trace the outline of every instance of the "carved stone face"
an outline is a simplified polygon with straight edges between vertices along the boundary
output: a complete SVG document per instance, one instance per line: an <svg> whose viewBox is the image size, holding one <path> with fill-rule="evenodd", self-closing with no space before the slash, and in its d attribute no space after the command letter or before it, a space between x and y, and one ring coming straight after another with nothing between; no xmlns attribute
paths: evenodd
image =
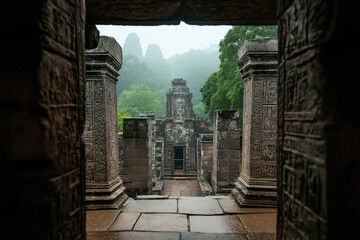
<svg viewBox="0 0 360 240"><path fill-rule="evenodd" d="M177 98L175 101L175 105L176 113L175 115L176 119L183 119L185 115L185 100L182 98Z"/></svg>

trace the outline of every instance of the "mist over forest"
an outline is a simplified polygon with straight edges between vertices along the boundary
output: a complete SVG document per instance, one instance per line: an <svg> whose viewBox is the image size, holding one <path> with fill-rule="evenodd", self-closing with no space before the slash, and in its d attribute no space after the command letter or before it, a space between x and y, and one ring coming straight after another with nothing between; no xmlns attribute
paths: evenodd
<svg viewBox="0 0 360 240"><path fill-rule="evenodd" d="M241 74L237 65L237 51L244 41L251 39L268 37L277 38L277 26L233 26L226 34L220 42L218 46L214 46L204 49L191 49L187 52L182 54L178 54L165 59L162 54L161 47L155 44L150 44L144 52L140 43L141 41L136 33L132 33L127 36L123 48L123 65L120 71L117 85L118 107L118 121L119 131L122 131L122 119L125 117L134 117L139 116L139 111L154 111L157 117L164 117L166 109L166 93L171 85L171 80L175 78L182 78L187 81L187 85L193 94L193 99L194 111L197 117L207 117L212 120L214 110L221 109L234 109L239 111L240 115L240 127L242 123L243 92L244 88Z"/></svg>
<svg viewBox="0 0 360 240"><path fill-rule="evenodd" d="M171 80L175 78L182 78L187 81L187 85L193 94L194 111L198 117L208 117L204 110L200 89L211 74L219 69L219 53L218 46L214 46L204 49L191 49L187 52L182 54L177 54L167 59L164 58L160 47L156 44L150 44L144 52L141 45L141 40L136 33L130 33L127 37L123 46L123 65L119 73L117 88L117 93L119 101L118 108L119 113L134 116L138 116L138 111L147 111L151 110L155 112L157 117L163 117L165 114L165 109L166 93L171 85ZM147 98L146 102L141 100ZM155 99L150 100L151 96Z"/></svg>

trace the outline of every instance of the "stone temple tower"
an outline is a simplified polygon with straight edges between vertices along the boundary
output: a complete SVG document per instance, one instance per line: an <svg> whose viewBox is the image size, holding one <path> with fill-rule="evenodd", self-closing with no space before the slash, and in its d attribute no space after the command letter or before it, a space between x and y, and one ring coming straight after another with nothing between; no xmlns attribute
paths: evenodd
<svg viewBox="0 0 360 240"><path fill-rule="evenodd" d="M166 113L166 117L161 119L157 119L157 136L163 139L164 145L164 171L166 176L187 175L187 176L192 175L196 176L196 155L195 157L196 139L200 133L206 133L211 132L211 127L207 118L197 118L193 110L193 105L192 94L186 85L186 81L180 78L172 80L172 85L167 93Z"/></svg>
<svg viewBox="0 0 360 240"><path fill-rule="evenodd" d="M172 118L175 120L179 121L187 119L195 118L195 114L193 110L192 93L190 93L189 89L186 85L186 81L182 79L173 79L172 82L172 86L167 93L166 118Z"/></svg>

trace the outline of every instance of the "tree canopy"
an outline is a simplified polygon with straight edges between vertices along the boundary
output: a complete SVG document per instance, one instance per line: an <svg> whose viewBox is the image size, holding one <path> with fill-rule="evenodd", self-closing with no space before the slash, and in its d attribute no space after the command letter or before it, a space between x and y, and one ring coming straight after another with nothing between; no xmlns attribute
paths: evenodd
<svg viewBox="0 0 360 240"><path fill-rule="evenodd" d="M237 53L239 48L244 41L257 38L272 37L277 37L277 26L234 26L228 31L223 40L219 43L220 61L219 70L211 75L200 90L202 97L202 101L205 106L205 110L210 119L212 119L214 110L221 109L237 109L242 117L243 93L243 83L239 69L237 65ZM243 121L240 118L240 123Z"/></svg>

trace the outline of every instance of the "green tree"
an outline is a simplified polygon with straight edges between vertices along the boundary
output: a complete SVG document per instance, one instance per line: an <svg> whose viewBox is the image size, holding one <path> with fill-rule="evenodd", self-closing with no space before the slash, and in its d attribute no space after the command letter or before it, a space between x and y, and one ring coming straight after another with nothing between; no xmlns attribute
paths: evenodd
<svg viewBox="0 0 360 240"><path fill-rule="evenodd" d="M200 102L194 106L193 109L196 115L196 117L206 118L207 116L206 112L205 111L205 107L204 109L205 105L201 102Z"/></svg>
<svg viewBox="0 0 360 240"><path fill-rule="evenodd" d="M118 112L122 111L133 116L138 116L139 111L154 111L156 115L163 111L162 108L164 108L154 92L146 85L142 84L143 85L131 85L129 90L124 90L120 95L118 99Z"/></svg>
<svg viewBox="0 0 360 240"><path fill-rule="evenodd" d="M233 26L227 33L223 40L219 42L220 61L219 70L208 78L201 90L202 100L205 105L205 109L210 119L213 119L213 111L219 109L237 109L242 117L243 93L243 83L239 69L237 65L237 53L240 46L246 40L267 37L277 37L277 26ZM242 118L240 116L240 123L242 122Z"/></svg>
<svg viewBox="0 0 360 240"><path fill-rule="evenodd" d="M123 130L123 118L128 117L132 117L132 115L128 113L127 113L123 110L121 110L117 112L117 116L118 128L118 132L122 132Z"/></svg>

